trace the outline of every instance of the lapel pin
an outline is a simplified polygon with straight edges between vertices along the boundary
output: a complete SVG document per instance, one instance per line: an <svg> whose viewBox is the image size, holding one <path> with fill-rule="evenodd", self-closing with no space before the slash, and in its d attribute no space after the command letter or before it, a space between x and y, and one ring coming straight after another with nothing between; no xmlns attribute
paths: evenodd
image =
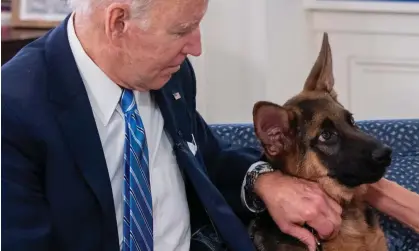
<svg viewBox="0 0 419 251"><path fill-rule="evenodd" d="M179 92L175 92L177 93L173 93L173 95L175 99L175 100L179 100L181 98L181 94L180 96Z"/></svg>

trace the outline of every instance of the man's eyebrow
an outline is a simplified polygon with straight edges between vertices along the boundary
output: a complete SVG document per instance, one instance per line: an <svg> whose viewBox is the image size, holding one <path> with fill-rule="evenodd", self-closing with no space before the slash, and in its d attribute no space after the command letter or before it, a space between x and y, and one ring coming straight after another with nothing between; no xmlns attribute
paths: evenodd
<svg viewBox="0 0 419 251"><path fill-rule="evenodd" d="M186 22L177 24L176 26L179 30L179 28L183 30L186 30L193 27L197 26L199 23L199 21L192 21L190 22Z"/></svg>

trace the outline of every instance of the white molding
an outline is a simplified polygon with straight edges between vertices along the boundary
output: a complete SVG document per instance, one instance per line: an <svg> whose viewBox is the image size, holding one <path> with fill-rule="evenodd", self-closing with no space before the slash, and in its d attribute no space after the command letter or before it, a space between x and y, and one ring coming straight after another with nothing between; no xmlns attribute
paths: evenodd
<svg viewBox="0 0 419 251"><path fill-rule="evenodd" d="M312 11L327 11L350 12L363 12L386 13L390 13L395 14L399 13L404 14L419 14L419 2L411 3L413 2L394 2L378 1L344 0L304 0L303 5L304 9Z"/></svg>
<svg viewBox="0 0 419 251"><path fill-rule="evenodd" d="M372 58L354 57L350 58L351 65L354 65L362 67L363 71L370 72L381 72L385 71L388 72L411 73L419 73L419 58L382 58L376 57Z"/></svg>
<svg viewBox="0 0 419 251"><path fill-rule="evenodd" d="M309 21L312 31L323 32L323 31L334 32L356 33L363 34L391 34L415 36L419 35L419 11L417 15L405 14L383 13L347 12L322 11L314 11L310 12L307 12Z"/></svg>
<svg viewBox="0 0 419 251"><path fill-rule="evenodd" d="M417 99L406 90L402 89L407 88L413 90L419 75L419 58L385 57L364 57L350 56L348 59L349 66L348 71L348 107L356 113L360 114L360 119L401 118L414 118L419 116L419 110L411 108L417 106ZM381 82L368 82L372 75L380 79L385 79L387 76L393 79L401 79L406 80L399 82L385 81ZM384 85L384 91L376 88L381 85ZM391 93L389 86L393 86L395 93Z"/></svg>

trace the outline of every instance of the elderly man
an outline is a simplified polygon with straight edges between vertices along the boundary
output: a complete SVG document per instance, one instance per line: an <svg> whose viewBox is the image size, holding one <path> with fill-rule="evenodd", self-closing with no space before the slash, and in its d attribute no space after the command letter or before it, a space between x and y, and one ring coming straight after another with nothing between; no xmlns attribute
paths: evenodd
<svg viewBox="0 0 419 251"><path fill-rule="evenodd" d="M260 153L253 149L233 149L217 139L195 109L196 86L193 69L186 57L201 55L201 45L199 24L207 8L207 0L72 0L74 12L58 27L24 49L2 69L3 81L2 187L3 193L3 250L153 250L160 251L202 249L206 246L239 251L254 250L244 226L255 210L256 201L252 193L253 182L259 174L271 170L260 159ZM309 221L303 214L315 199L312 213L321 215L309 223L324 237L331 235L339 226L340 208L335 202L323 196L318 188L311 184L285 179L279 176L273 180L279 185L262 189L273 212L282 216L279 223L314 248L314 239L306 229L294 227L291 223ZM273 201L285 201L281 207ZM306 187L316 192L309 195ZM274 195L283 190L280 197ZM293 188L287 192L283 187Z"/></svg>
<svg viewBox="0 0 419 251"><path fill-rule="evenodd" d="M2 68L2 250L78 250L154 250L158 251L187 250L230 250L241 251L254 250L245 225L255 212L266 206L282 230L302 240L314 251L315 238L305 229L298 226L305 222L315 228L322 239L332 236L339 230L341 208L315 185L302 180L290 179L271 169L254 149L234 149L218 140L195 109L196 84L192 67L186 55L198 56L201 52L199 24L207 8L207 0L72 0L74 12L57 27L25 48Z"/></svg>

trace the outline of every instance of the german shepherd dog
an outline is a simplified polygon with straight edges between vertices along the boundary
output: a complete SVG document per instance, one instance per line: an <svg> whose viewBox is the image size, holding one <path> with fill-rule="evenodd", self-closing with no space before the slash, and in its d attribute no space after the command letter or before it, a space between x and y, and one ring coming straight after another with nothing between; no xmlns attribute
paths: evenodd
<svg viewBox="0 0 419 251"><path fill-rule="evenodd" d="M334 86L334 81L331 50L327 33L324 33L320 52L301 92L290 99L282 106L266 101L259 101L254 105L253 118L255 133L263 148L265 156L274 169L278 169L287 175L302 178L319 183L322 189L332 198L342 206L342 222L340 230L336 237L323 242L318 250L331 251L387 251L385 236L381 229L376 215L362 199L366 191L366 184L373 183L382 178L391 162L391 149L371 136L361 131L357 126L351 113L338 101ZM281 232L266 210L255 219L249 227L249 232L258 251L299 251L308 250L305 244L296 239Z"/></svg>

